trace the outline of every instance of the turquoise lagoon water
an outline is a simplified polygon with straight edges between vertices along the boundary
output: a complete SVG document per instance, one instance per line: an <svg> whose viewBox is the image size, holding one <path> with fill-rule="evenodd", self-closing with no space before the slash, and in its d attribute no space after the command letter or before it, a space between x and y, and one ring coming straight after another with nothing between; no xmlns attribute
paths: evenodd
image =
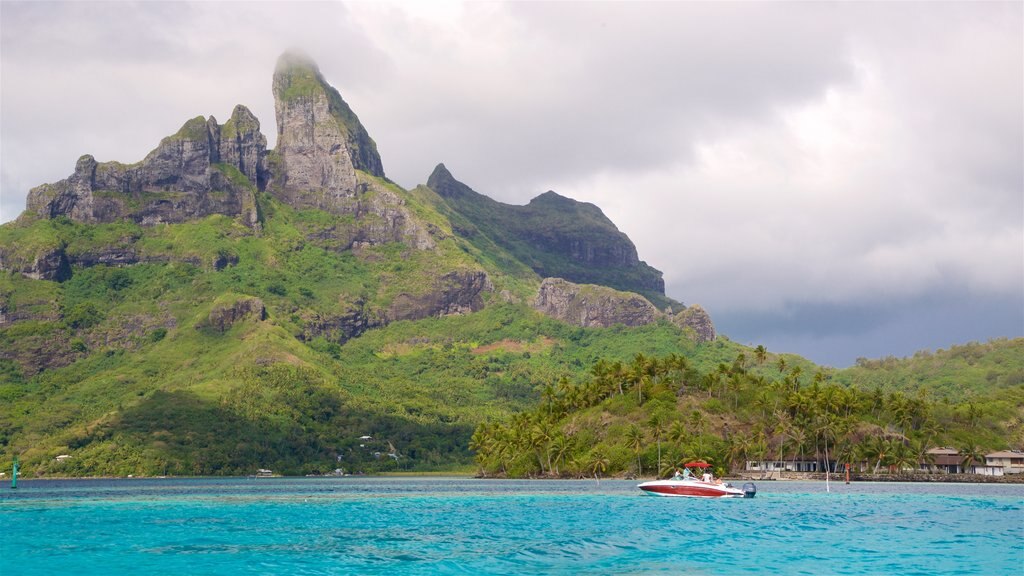
<svg viewBox="0 0 1024 576"><path fill-rule="evenodd" d="M17 490L0 486L0 575L67 574L812 574L1024 574L1024 485L833 483L829 494L821 482L763 482L755 499L707 500L643 497L631 481L493 481L458 478L360 478L318 479L176 479L21 481Z"/></svg>

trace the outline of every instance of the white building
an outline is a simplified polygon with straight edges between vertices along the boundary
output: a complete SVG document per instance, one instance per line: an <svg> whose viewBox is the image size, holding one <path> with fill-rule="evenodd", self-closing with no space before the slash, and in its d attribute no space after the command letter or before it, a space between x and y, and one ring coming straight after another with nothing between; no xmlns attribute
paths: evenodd
<svg viewBox="0 0 1024 576"><path fill-rule="evenodd" d="M1024 473L1024 451L1009 450L1007 451L1002 451L986 454L985 459L985 467L1001 467L1003 474L1016 474Z"/></svg>

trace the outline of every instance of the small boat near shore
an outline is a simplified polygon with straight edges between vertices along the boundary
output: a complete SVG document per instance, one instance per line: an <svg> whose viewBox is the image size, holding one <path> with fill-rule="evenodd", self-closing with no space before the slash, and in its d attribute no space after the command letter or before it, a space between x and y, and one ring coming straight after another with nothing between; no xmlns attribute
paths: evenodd
<svg viewBox="0 0 1024 576"><path fill-rule="evenodd" d="M671 479L648 481L636 486L648 494L658 496L708 498L753 498L756 494L756 485L749 482L744 484L742 488L737 488L730 484L713 478L710 473L705 472L700 479L689 469L707 469L709 465L703 462L692 462L686 464L684 474L678 474Z"/></svg>

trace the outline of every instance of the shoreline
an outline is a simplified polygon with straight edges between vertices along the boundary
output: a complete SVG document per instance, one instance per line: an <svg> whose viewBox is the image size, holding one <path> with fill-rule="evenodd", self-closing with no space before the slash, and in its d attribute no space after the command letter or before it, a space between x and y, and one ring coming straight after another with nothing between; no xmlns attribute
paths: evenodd
<svg viewBox="0 0 1024 576"><path fill-rule="evenodd" d="M150 480L227 479L265 480L280 478L295 479L306 478L313 479L336 478L430 478L445 477L488 480L594 480L593 476L580 477L554 476L536 476L520 478L511 478L503 476L486 476L475 473L437 471L439 472L366 474L347 476L286 476L258 477L253 475L237 476L86 476L79 477L67 476L19 477L19 481ZM978 484L1024 484L1024 474L997 476L987 476L971 474L945 474L923 473L881 474L851 473L849 482L930 483ZM736 482L826 482L826 473L789 472L784 475L768 475L757 473L744 473L727 475L721 480ZM660 479L653 476L630 476L601 476L601 480L647 481ZM834 483L845 483L845 473L836 473L829 476L829 480ZM0 478L0 483L11 478Z"/></svg>

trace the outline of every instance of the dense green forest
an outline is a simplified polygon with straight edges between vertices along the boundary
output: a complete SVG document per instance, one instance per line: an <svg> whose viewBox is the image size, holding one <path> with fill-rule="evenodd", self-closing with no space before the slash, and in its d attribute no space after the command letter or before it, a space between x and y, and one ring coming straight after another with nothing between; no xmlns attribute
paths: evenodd
<svg viewBox="0 0 1024 576"><path fill-rule="evenodd" d="M686 461L703 460L713 464L720 475L742 467L746 460L815 460L823 471L827 462L868 470L913 468L926 459L929 447L955 446L969 463L982 461L985 450L1024 447L1024 386L1010 378L983 378L990 385L952 399L942 380L920 380L914 365L924 354L908 360L889 360L866 375L864 365L846 371L808 370L782 356L774 358L760 345L710 369L695 366L685 355L650 357L639 353L629 362L598 360L583 382L548 382L537 408L479 426L471 439L481 474L515 476L666 475ZM1021 339L961 346L948 353L960 357L963 349L971 350L971 370L950 368L947 373L965 383L978 363L985 375L1011 358L1021 363ZM909 377L921 385L914 388L904 385ZM856 382L858 386L844 385L843 380Z"/></svg>

